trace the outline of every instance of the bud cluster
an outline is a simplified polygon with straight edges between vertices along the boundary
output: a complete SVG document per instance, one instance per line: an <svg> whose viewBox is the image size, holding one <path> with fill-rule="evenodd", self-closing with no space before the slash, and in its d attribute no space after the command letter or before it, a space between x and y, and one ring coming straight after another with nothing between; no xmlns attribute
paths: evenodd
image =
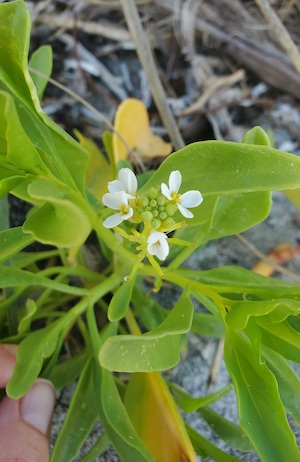
<svg viewBox="0 0 300 462"><path fill-rule="evenodd" d="M165 260L169 252L169 246L167 242L167 233L175 229L178 225L173 217L177 210L186 218L192 218L193 214L188 209L200 205L203 199L199 191L193 190L186 192L182 195L178 193L182 180L181 174L178 170L171 172L169 179L169 187L164 182L159 186L151 188L148 193L142 196L137 196L137 180L133 172L127 168L122 168L118 174L118 179L108 183L108 187L109 193L104 194L102 200L104 205L118 212L105 219L103 226L109 228L115 228L124 221L128 220L134 223L144 223L144 228L141 234L142 237L146 238L147 246L146 251L148 255L155 255L161 260Z"/></svg>

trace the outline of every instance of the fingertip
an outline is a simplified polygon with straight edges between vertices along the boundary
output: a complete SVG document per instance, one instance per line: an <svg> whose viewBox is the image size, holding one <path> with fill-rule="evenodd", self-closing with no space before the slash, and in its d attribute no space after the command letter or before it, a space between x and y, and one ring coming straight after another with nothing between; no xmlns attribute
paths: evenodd
<svg viewBox="0 0 300 462"><path fill-rule="evenodd" d="M55 400L55 389L52 383L45 379L38 379L26 395L21 400L20 409L20 413L24 421L45 435L48 434L51 422Z"/></svg>

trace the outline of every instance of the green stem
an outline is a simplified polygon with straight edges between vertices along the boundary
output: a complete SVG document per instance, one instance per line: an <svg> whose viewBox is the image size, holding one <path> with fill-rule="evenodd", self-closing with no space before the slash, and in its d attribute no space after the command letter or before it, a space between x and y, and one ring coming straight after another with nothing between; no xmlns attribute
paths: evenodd
<svg viewBox="0 0 300 462"><path fill-rule="evenodd" d="M139 327L131 309L129 308L128 308L125 315L125 319L129 329L130 333L134 335L141 335L141 331Z"/></svg>

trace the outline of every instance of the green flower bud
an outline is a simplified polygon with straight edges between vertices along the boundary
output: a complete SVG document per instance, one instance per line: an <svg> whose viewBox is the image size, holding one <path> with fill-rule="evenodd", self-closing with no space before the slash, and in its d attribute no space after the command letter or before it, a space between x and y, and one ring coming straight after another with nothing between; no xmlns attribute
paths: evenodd
<svg viewBox="0 0 300 462"><path fill-rule="evenodd" d="M167 201L168 200L164 197L166 196L160 195L157 200L158 204L161 206L165 205Z"/></svg>
<svg viewBox="0 0 300 462"><path fill-rule="evenodd" d="M158 210L161 212L165 211L165 207L164 206L160 206L159 205Z"/></svg>
<svg viewBox="0 0 300 462"><path fill-rule="evenodd" d="M153 217L158 217L159 212L157 210L154 210L152 211Z"/></svg>
<svg viewBox="0 0 300 462"><path fill-rule="evenodd" d="M174 219L170 217L167 217L167 218L163 220L162 224L163 228L169 229L172 228L172 227L175 223Z"/></svg>
<svg viewBox="0 0 300 462"><path fill-rule="evenodd" d="M150 204L150 206L154 208L155 207L157 206L157 201L155 199L151 199Z"/></svg>
<svg viewBox="0 0 300 462"><path fill-rule="evenodd" d="M168 217L167 213L163 211L164 212L160 212L159 214L159 218L162 220L166 219Z"/></svg>
<svg viewBox="0 0 300 462"><path fill-rule="evenodd" d="M160 220L156 218L154 218L151 223L152 228L154 229L158 229L161 225L161 220Z"/></svg>
<svg viewBox="0 0 300 462"><path fill-rule="evenodd" d="M149 205L149 201L148 197L145 196L141 196L140 198L139 196L139 200L142 208L144 208L148 206Z"/></svg>
<svg viewBox="0 0 300 462"><path fill-rule="evenodd" d="M153 220L153 215L150 211L146 211L142 213L141 216L144 222L151 222L152 218Z"/></svg>
<svg viewBox="0 0 300 462"><path fill-rule="evenodd" d="M171 217L172 217L177 210L177 206L169 203L169 204L166 205L165 210L168 216Z"/></svg>
<svg viewBox="0 0 300 462"><path fill-rule="evenodd" d="M148 197L151 199L157 199L158 195L158 192L156 188L152 187L149 192Z"/></svg>

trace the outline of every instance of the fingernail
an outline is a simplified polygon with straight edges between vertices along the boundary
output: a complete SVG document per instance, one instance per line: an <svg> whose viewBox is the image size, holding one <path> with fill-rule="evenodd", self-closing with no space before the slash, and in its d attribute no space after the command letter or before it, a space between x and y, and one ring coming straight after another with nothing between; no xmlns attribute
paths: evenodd
<svg viewBox="0 0 300 462"><path fill-rule="evenodd" d="M21 414L24 420L43 434L47 434L51 423L52 416L55 400L55 389L50 381L43 379L38 379L27 394L22 399L20 409Z"/></svg>

